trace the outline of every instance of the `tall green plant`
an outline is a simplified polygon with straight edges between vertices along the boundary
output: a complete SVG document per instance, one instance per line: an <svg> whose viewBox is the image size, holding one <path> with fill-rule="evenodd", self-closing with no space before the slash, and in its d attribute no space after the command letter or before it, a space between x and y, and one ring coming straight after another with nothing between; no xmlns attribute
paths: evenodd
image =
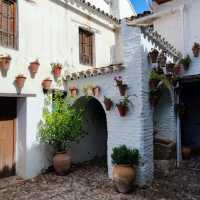
<svg viewBox="0 0 200 200"><path fill-rule="evenodd" d="M53 97L53 98L49 95L48 97L45 101L45 105L43 113L43 118L41 121L39 129L39 140L43 143L51 145L57 150L55 151L63 151L68 150L71 146L73 142L78 142L81 138L85 136L83 119L84 112L83 110L79 108L78 110L70 104L70 99L68 98L63 98L62 93L58 92L57 91Z"/></svg>

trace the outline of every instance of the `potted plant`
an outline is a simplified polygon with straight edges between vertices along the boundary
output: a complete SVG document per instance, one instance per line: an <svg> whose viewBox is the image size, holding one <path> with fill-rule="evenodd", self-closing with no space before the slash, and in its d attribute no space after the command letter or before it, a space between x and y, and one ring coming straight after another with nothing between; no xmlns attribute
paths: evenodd
<svg viewBox="0 0 200 200"><path fill-rule="evenodd" d="M198 57L200 52L200 44L195 42L192 48L193 53L194 57Z"/></svg>
<svg viewBox="0 0 200 200"><path fill-rule="evenodd" d="M151 90L152 88L153 90L156 89L159 83L161 78L160 79L161 75L157 73L155 69L153 69L150 74L149 86Z"/></svg>
<svg viewBox="0 0 200 200"><path fill-rule="evenodd" d="M130 102L131 101L127 98L129 97L124 97L124 99L120 100L121 101L117 104L116 105L118 109L119 113L121 117L125 117L127 114L129 106L128 108L128 106Z"/></svg>
<svg viewBox="0 0 200 200"><path fill-rule="evenodd" d="M93 92L94 96L99 97L101 92L101 88L98 86L93 86Z"/></svg>
<svg viewBox="0 0 200 200"><path fill-rule="evenodd" d="M5 55L7 56L0 56L0 62L1 68L3 71L7 71L9 69L10 65L12 59L10 55Z"/></svg>
<svg viewBox="0 0 200 200"><path fill-rule="evenodd" d="M180 60L180 64L182 64L184 68L184 70L188 70L191 62L192 62L192 61L189 55L188 55Z"/></svg>
<svg viewBox="0 0 200 200"><path fill-rule="evenodd" d="M89 96L93 96L94 95L94 91L93 90L94 86L89 84L90 85L87 85L83 87L83 91L85 94L85 95Z"/></svg>
<svg viewBox="0 0 200 200"><path fill-rule="evenodd" d="M70 100L66 98L63 98L63 94L57 90L53 99L53 108L52 112L50 106L52 103L52 99L50 96L45 99L45 106L43 114L43 118L40 123L39 130L39 138L40 142L45 144L50 145L54 148L55 152L53 159L53 164L55 171L58 175L64 175L68 173L71 167L71 157L68 153L72 144L79 142L81 138L85 136L86 132L83 131L84 126L83 119L83 108L77 109L70 104Z"/></svg>
<svg viewBox="0 0 200 200"><path fill-rule="evenodd" d="M174 69L174 73L176 76L180 76L182 74L183 70L183 65L181 63L177 63L179 64L176 64Z"/></svg>
<svg viewBox="0 0 200 200"><path fill-rule="evenodd" d="M53 63L51 64L52 68L52 72L56 78L59 78L61 76L62 68L62 64L58 63Z"/></svg>
<svg viewBox="0 0 200 200"><path fill-rule="evenodd" d="M16 76L15 81L16 85L18 89L22 89L24 86L25 80L26 82L26 77L22 74L20 74Z"/></svg>
<svg viewBox="0 0 200 200"><path fill-rule="evenodd" d="M79 91L77 87L75 86L73 86L69 88L71 95L71 97L76 97L78 95L78 91Z"/></svg>
<svg viewBox="0 0 200 200"><path fill-rule="evenodd" d="M152 63L156 63L157 62L158 54L159 56L159 51L156 49L151 49L151 50L148 55Z"/></svg>
<svg viewBox="0 0 200 200"><path fill-rule="evenodd" d="M107 111L110 111L113 105L113 103L111 99L104 96L104 104Z"/></svg>
<svg viewBox="0 0 200 200"><path fill-rule="evenodd" d="M172 74L174 72L174 68L175 64L173 63L169 63L167 64L166 65L166 73L168 74Z"/></svg>
<svg viewBox="0 0 200 200"><path fill-rule="evenodd" d="M167 58L166 53L166 51L164 50L162 51L161 52L158 57L157 60L159 68L160 67L165 67L166 65Z"/></svg>
<svg viewBox="0 0 200 200"><path fill-rule="evenodd" d="M43 89L48 91L49 90L51 89L52 80L49 78L45 78L47 79L44 79L42 83Z"/></svg>
<svg viewBox="0 0 200 200"><path fill-rule="evenodd" d="M154 90L151 90L149 96L149 100L151 105L154 107L157 105L160 99L161 95L161 91L158 89Z"/></svg>
<svg viewBox="0 0 200 200"><path fill-rule="evenodd" d="M38 59L34 60L36 61L31 62L29 68L32 74L35 75L38 71L40 64Z"/></svg>
<svg viewBox="0 0 200 200"><path fill-rule="evenodd" d="M136 149L130 149L128 148L124 145L117 147L114 148L111 156L113 165L114 165L113 170L113 181L114 185L118 192L122 193L126 193L130 191L133 187L134 182L136 178L136 174L135 165L138 165L139 161L139 151Z"/></svg>
<svg viewBox="0 0 200 200"><path fill-rule="evenodd" d="M118 88L121 96L125 96L128 88L127 84L123 84L123 81L121 76L118 76L113 79L116 81L116 85Z"/></svg>

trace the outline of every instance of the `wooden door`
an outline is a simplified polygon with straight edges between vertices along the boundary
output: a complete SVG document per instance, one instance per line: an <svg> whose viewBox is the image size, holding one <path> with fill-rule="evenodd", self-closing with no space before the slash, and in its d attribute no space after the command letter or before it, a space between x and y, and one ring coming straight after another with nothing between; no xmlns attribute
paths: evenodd
<svg viewBox="0 0 200 200"><path fill-rule="evenodd" d="M15 174L15 131L16 111L16 99L14 98L2 98L1 96L0 101L0 177L5 177L10 176Z"/></svg>

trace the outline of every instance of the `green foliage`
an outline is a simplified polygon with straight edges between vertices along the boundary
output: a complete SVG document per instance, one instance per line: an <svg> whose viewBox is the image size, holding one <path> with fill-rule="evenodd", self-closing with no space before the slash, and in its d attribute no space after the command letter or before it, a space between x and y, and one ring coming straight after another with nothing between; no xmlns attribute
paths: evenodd
<svg viewBox="0 0 200 200"><path fill-rule="evenodd" d="M139 161L139 151L136 149L130 149L125 146L125 145L121 145L123 146L115 147L113 150L113 152L111 156L112 160L112 163L115 164L126 164L137 165Z"/></svg>
<svg viewBox="0 0 200 200"><path fill-rule="evenodd" d="M124 99L120 100L120 102L116 105L119 106L128 107L128 106L131 102L130 103L129 97L124 97Z"/></svg>
<svg viewBox="0 0 200 200"><path fill-rule="evenodd" d="M53 98L53 105L52 102L52 97L49 95L45 101L45 105L43 113L43 119L40 124L39 131L39 138L42 143L48 144L53 146L57 151L61 151L69 149L72 143L74 142L78 142L86 134L83 129L83 116L84 112L83 110L79 108L78 110L74 107L71 106L69 97L64 99L61 93L60 92L56 92Z"/></svg>
<svg viewBox="0 0 200 200"><path fill-rule="evenodd" d="M192 61L189 55L187 55L187 56L183 58L180 60L180 64L183 64L185 66L189 66Z"/></svg>

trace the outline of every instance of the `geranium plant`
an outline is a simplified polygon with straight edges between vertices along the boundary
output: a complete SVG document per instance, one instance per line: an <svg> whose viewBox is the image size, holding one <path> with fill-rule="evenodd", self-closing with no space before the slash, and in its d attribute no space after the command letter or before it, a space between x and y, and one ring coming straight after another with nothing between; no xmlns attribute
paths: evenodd
<svg viewBox="0 0 200 200"><path fill-rule="evenodd" d="M124 85L123 80L121 76L116 76L114 79L116 83L116 85L119 89L120 93L121 96L125 96L128 88L127 84L125 84Z"/></svg>
<svg viewBox="0 0 200 200"><path fill-rule="evenodd" d="M129 97L124 97L123 99L119 101L120 102L116 104L117 107L120 115L121 117L125 117L127 113L129 108L129 104L131 103L129 99Z"/></svg>

